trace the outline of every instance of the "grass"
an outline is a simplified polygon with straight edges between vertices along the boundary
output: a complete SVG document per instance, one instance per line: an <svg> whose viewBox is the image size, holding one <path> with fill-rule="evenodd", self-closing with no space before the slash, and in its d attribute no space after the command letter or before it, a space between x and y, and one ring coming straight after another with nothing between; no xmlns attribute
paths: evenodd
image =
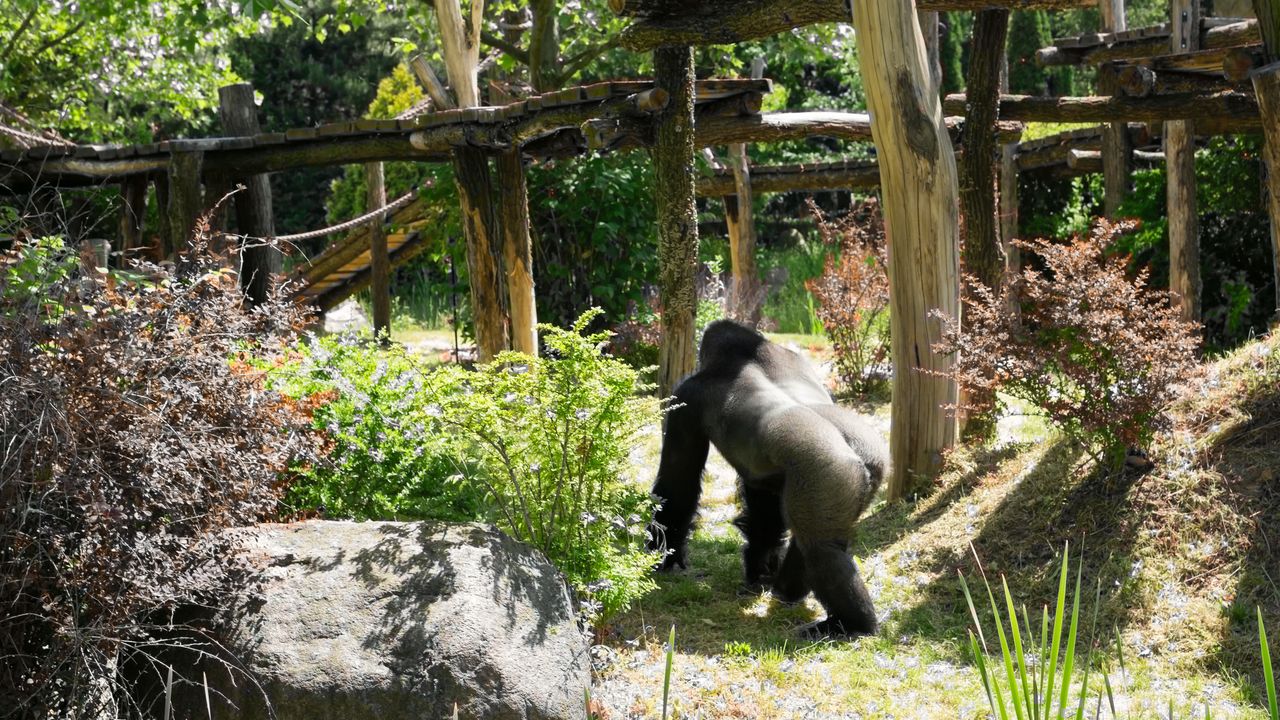
<svg viewBox="0 0 1280 720"><path fill-rule="evenodd" d="M1093 718L1104 678L1120 718L1169 717L1203 717L1206 702L1215 718L1265 718L1268 699L1259 653L1255 605L1266 618L1280 618L1279 565L1266 532L1280 523L1280 338L1270 338L1214 363L1170 411L1170 426L1152 449L1156 471L1115 477L1097 475L1080 451L1053 437L1034 418L1002 422L1001 446L953 453L935 492L910 504L875 504L858 525L853 550L884 622L878 636L839 642L808 643L798 640L794 629L822 613L812 600L790 608L765 595L740 595L739 534L729 523L734 516L734 473L713 452L700 525L692 540L689 571L660 577L660 588L604 631L602 642L613 650L613 662L598 673L593 693L601 718L658 718L661 708L665 635L673 624L680 637L670 689L672 718L934 718L983 718L991 715L967 636L973 623L956 572L978 578L975 550L1002 603L1003 576L1021 617L1027 647L1041 649L1043 613L1055 618L1064 544L1072 546L1071 587L1080 576L1083 589L1075 659L1077 677L1088 666L1092 702L1083 716ZM656 467L657 440L638 457L641 467ZM887 406L875 405L873 421L887 432ZM1102 717L1111 717L1109 699L1102 699ZM1118 666L1117 637L1125 665Z"/></svg>

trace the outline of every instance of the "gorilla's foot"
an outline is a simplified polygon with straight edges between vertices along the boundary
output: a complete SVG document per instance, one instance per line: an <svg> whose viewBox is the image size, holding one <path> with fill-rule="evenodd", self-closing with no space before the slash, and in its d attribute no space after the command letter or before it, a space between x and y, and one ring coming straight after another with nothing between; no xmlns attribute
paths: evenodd
<svg viewBox="0 0 1280 720"><path fill-rule="evenodd" d="M839 620L831 618L826 619L802 626L798 631L802 638L809 640L834 639L850 639L865 635L874 635L874 630L867 632L848 631Z"/></svg>
<svg viewBox="0 0 1280 720"><path fill-rule="evenodd" d="M739 587L737 593L739 597L753 597L758 596L770 588L770 583L766 581L749 582L745 581Z"/></svg>

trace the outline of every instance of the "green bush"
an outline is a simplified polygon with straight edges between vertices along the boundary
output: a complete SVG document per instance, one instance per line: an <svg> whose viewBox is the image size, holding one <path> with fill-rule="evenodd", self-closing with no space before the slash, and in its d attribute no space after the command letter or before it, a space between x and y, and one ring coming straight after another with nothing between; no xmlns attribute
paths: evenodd
<svg viewBox="0 0 1280 720"><path fill-rule="evenodd" d="M317 511L334 518L475 520L482 516L482 493L462 480L465 468L453 437L435 431L438 422L437 395L419 360L400 347L380 348L369 335L345 335L315 338L299 347L300 359L274 369L275 386L291 397L309 399L314 427L326 435L326 461L303 468L285 498L286 509L294 513Z"/></svg>
<svg viewBox="0 0 1280 720"><path fill-rule="evenodd" d="M630 470L629 453L644 428L658 425L658 407L640 395L645 389L636 370L600 351L608 333L582 334L601 311L595 309L579 317L571 331L540 325L548 358L503 352L492 364L473 370L455 364L431 369L402 349L380 349L367 338L323 338L300 349L301 357L274 370L276 385L288 396L307 399L316 426L329 438L328 460L303 469L288 498L294 511L320 510L328 516L379 519L393 518L484 519L540 550L564 573L591 615L611 616L654 587L648 573L660 557L643 549L644 529L652 510L649 493L626 480Z"/></svg>
<svg viewBox="0 0 1280 720"><path fill-rule="evenodd" d="M659 423L657 407L638 394L645 389L636 371L619 360L603 355L600 349L609 333L582 334L601 311L595 308L579 317L570 332L548 325L539 326L550 357L534 357L512 352L500 354L494 363L473 372L456 365L444 368L433 377L439 389L439 426L470 442L468 460L478 468L467 479L484 487L497 523L516 538L542 550L586 599L588 609L607 616L628 607L631 602L655 586L648 575L661 555L644 549L645 529L653 508L649 494L627 480L630 472L629 452L643 430Z"/></svg>

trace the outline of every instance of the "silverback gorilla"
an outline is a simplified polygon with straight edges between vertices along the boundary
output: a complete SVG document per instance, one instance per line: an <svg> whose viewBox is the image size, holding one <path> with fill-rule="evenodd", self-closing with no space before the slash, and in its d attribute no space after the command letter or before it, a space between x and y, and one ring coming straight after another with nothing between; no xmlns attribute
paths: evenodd
<svg viewBox="0 0 1280 720"><path fill-rule="evenodd" d="M853 412L835 405L815 370L799 354L769 342L761 334L729 320L708 325L700 347L697 372L684 380L675 391L676 405L666 418L661 460L653 492L662 501L650 531L650 547L668 549L662 568L687 567L687 542L700 496L702 475L711 442L738 473L743 512L734 522L744 535L743 563L747 586L758 588L771 581L774 596L785 602L799 601L811 590L827 611L827 619L805 628L810 635L874 634L877 623L872 601L849 552L849 539L853 525L871 501L887 468L887 449L882 439Z"/></svg>

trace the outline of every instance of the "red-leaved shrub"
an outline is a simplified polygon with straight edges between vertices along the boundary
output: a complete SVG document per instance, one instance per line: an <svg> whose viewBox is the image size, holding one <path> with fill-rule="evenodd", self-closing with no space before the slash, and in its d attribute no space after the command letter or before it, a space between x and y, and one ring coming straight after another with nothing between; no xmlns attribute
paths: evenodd
<svg viewBox="0 0 1280 720"><path fill-rule="evenodd" d="M1137 222L1097 220L1089 232L1064 243L1043 239L1013 241L1024 251L1039 257L1040 262L1024 262L1024 269L1005 284L1019 311L1011 312L1007 299L972 281L973 296L965 299L962 328L937 313L945 326L945 340L935 349L957 355L953 375L962 388L982 390L969 396L999 403L996 391L1032 404L1066 435L1081 442L1103 463L1114 468L1124 461L1127 449L1147 446L1162 408L1174 397L1174 387L1195 366L1200 326L1181 319L1169 293L1148 289L1146 270L1131 278L1126 274L1127 258L1105 253L1117 235L1136 229ZM982 414L997 409L990 406L968 409Z"/></svg>
<svg viewBox="0 0 1280 720"><path fill-rule="evenodd" d="M838 253L827 258L823 272L819 277L806 281L805 286L818 302L817 314L833 346L836 373L847 390L858 395L866 395L885 379L885 374L878 371L888 355L889 339L886 310L889 300L885 232L878 201L873 199L864 200L841 219L829 219L810 199L807 204L817 223L823 243L838 248Z"/></svg>
<svg viewBox="0 0 1280 720"><path fill-rule="evenodd" d="M187 603L214 604L233 575L228 528L252 523L275 512L280 472L309 448L304 413L265 389L247 354L270 357L292 339L301 314L293 305L277 301L246 312L235 276L204 260L189 263L182 279L155 267L139 268L140 276L107 275L63 248L60 240L44 239L0 258L0 569L0 717L103 717L144 713L142 697L130 696L122 670L158 650L167 612Z"/></svg>

